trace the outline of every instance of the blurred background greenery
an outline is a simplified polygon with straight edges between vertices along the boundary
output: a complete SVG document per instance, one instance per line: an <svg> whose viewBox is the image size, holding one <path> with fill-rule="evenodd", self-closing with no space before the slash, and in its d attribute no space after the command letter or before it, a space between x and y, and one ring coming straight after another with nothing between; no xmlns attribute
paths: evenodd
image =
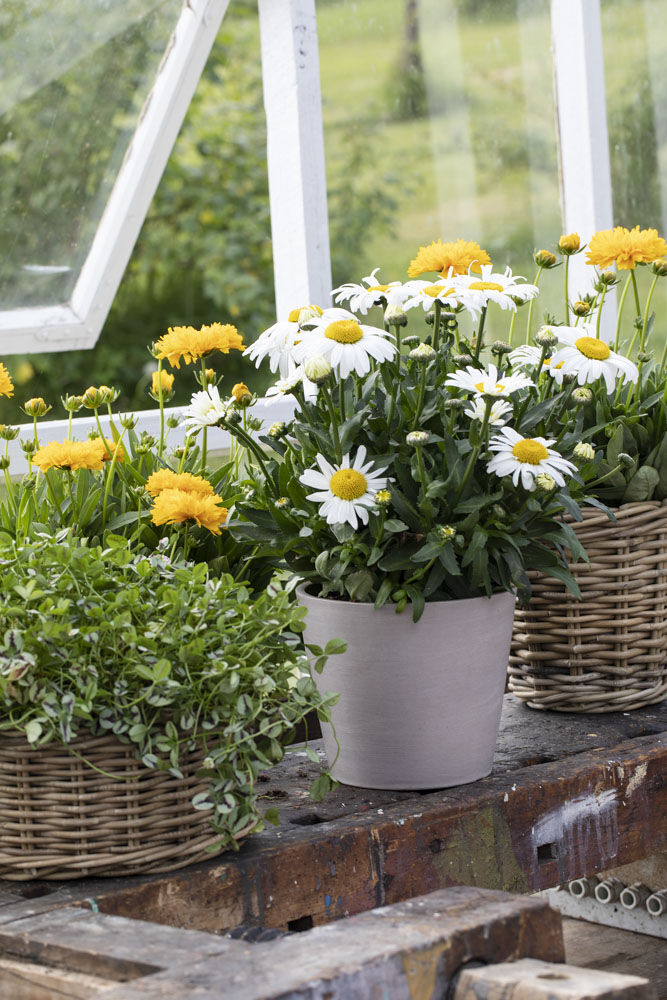
<svg viewBox="0 0 667 1000"><path fill-rule="evenodd" d="M556 126L553 100L548 0L317 0L333 277L333 284L359 279L379 265L381 280L401 278L420 244L459 237L478 240L501 270L507 264L532 281L534 249L553 246L561 234ZM17 422L16 402L39 394L55 405L51 417L64 416L58 397L101 381L121 389L120 409L153 405L145 394L153 364L146 348L172 325L233 322L249 342L275 319L257 5L251 0L232 1L101 336L94 350L4 358L18 383L15 400L0 400L0 420ZM0 249L0 305L8 306L16 289L1 262L30 233L29 254L53 225L64 225L80 198L109 172L101 148L105 125L92 111L115 103L114 116L130 113L143 66L159 58L161 49L137 29L117 38L55 81L64 110L58 125L60 145L76 150L76 170L31 154L32 147L53 124L44 110L22 101L0 114L0 204L4 249ZM667 77L659 70L667 58L667 27L657 15L657 0L602 0L603 26L615 224L656 226L664 236L667 205ZM254 389L263 390L267 378L231 355L224 359L225 387L243 377ZM562 292L559 271L546 275L538 313L559 311ZM32 6L53 6L52 0L6 0L0 12L0 27ZM180 376L175 403L188 401L193 385L190 377ZM125 69L122 80L108 70L121 45ZM655 299L659 317L665 314L667 288ZM507 316L496 317L495 337L505 335ZM521 340L525 322L520 318L516 326ZM664 341L664 321L655 332ZM25 302L32 286L20 289Z"/></svg>

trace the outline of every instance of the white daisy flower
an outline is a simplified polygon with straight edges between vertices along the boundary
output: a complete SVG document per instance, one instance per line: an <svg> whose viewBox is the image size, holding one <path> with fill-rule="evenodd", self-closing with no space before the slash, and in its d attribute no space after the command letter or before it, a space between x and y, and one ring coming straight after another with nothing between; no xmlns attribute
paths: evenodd
<svg viewBox="0 0 667 1000"><path fill-rule="evenodd" d="M517 306L515 300L526 301L536 296L539 292L538 286L523 282L522 276L513 276L511 269L507 267L504 273L493 272L492 265L481 265L481 275L475 274L453 276L452 282L456 289L461 288L482 293L485 306L492 300L502 308L516 311Z"/></svg>
<svg viewBox="0 0 667 1000"><path fill-rule="evenodd" d="M397 348L385 331L371 326L361 325L353 314L343 309L333 308L325 311L321 317L314 321L313 329L294 349L293 356L296 362L301 363L315 355L325 356L343 379L353 372L363 376L370 371L370 358L380 361L390 360L397 352Z"/></svg>
<svg viewBox="0 0 667 1000"><path fill-rule="evenodd" d="M286 396L293 395L293 390L302 383L304 376L301 368L296 368L291 374L278 380L271 386L267 390L264 399L264 403L269 406L283 401Z"/></svg>
<svg viewBox="0 0 667 1000"><path fill-rule="evenodd" d="M595 382L600 377L604 378L608 395L614 393L617 375L621 375L623 382L636 382L639 375L638 370L633 362L611 350L606 342L596 337L591 337L585 332L587 328L563 327L553 327L554 331L557 335L560 342L564 342L567 346L558 348L551 359L551 367L558 365L563 374L576 374L579 385Z"/></svg>
<svg viewBox="0 0 667 1000"><path fill-rule="evenodd" d="M387 468L372 470L373 462L365 463L366 450L363 445L358 448L355 460L351 463L349 453L344 456L339 466L332 465L320 454L316 455L319 470L312 468L305 471L298 479L303 485L314 488L315 492L308 495L307 499L320 502L319 512L330 525L348 523L356 530L359 520L363 524L367 524L369 518L368 509L377 506L376 493L385 489L389 480L381 475Z"/></svg>
<svg viewBox="0 0 667 1000"><path fill-rule="evenodd" d="M496 364L490 363L488 372L483 369L476 369L469 365L465 370L459 369L450 375L445 382L445 386L451 386L479 394L507 397L520 389L535 385L527 376L521 373L505 373L499 378Z"/></svg>
<svg viewBox="0 0 667 1000"><path fill-rule="evenodd" d="M523 437L512 428L506 426L501 428L500 433L489 442L489 449L495 453L487 465L487 471L495 473L498 477L512 476L513 485L517 486L520 478L523 487L530 491L534 491L537 476L545 473L551 476L557 485L561 487L565 485L564 474L569 475L576 471L575 465L561 456L558 452L549 447L556 440L539 437L532 439Z"/></svg>
<svg viewBox="0 0 667 1000"><path fill-rule="evenodd" d="M513 412L513 406L502 398L492 403L489 418L489 424L496 426L503 426L506 422L505 418L508 414ZM486 404L484 399L480 396L476 396L465 409L464 413L471 419L483 421L486 411Z"/></svg>
<svg viewBox="0 0 667 1000"><path fill-rule="evenodd" d="M541 348L529 345L522 345L511 352L508 356L509 362L513 367L536 368L540 360L542 353ZM564 373L562 369L563 363L561 362L554 363L552 357L546 356L542 365L542 370L548 372L559 386L562 385Z"/></svg>
<svg viewBox="0 0 667 1000"><path fill-rule="evenodd" d="M290 312L287 320L277 322L260 334L256 341L244 350L243 355L249 357L258 369L263 360L268 357L270 370L274 372L280 371L281 378L287 377L293 369L292 352L295 345L303 335L301 325L309 323L315 318L322 315L322 310L319 306L310 305L295 309Z"/></svg>
<svg viewBox="0 0 667 1000"><path fill-rule="evenodd" d="M402 282L394 281L387 284L380 284L376 276L380 267L373 269L370 275L361 279L364 284L346 283L333 290L331 294L335 303L348 301L351 310L365 315L373 305L388 305L401 304L404 298Z"/></svg>
<svg viewBox="0 0 667 1000"><path fill-rule="evenodd" d="M481 292L470 291L461 284L456 284L453 280L453 269L449 268L448 276L444 276L435 282L417 279L408 282L403 286L404 292L409 293L405 300L403 307L407 310L421 305L425 312L432 309L436 300L449 309L454 310L462 306L475 317L479 314L486 303L485 297Z"/></svg>
<svg viewBox="0 0 667 1000"><path fill-rule="evenodd" d="M192 431L216 424L220 418L225 416L229 404L221 400L218 388L210 385L207 389L196 392L192 395L190 405L182 411L181 418L184 422L187 431Z"/></svg>

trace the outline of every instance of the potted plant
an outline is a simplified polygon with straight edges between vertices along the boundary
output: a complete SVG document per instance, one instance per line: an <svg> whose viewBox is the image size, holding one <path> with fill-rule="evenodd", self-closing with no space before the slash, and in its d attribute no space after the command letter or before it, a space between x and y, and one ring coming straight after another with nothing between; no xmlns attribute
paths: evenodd
<svg viewBox="0 0 667 1000"><path fill-rule="evenodd" d="M539 289L506 272L495 273L479 245L460 241L420 249L412 271L441 270L443 277L382 285L374 272L359 285L344 285L333 294L363 315L376 304L383 308L381 328L338 306L322 311L308 305L262 335L252 348L252 357L286 373L269 391L268 398L292 396L297 406L290 422L274 424L262 441L271 453L259 455L252 471L253 496L237 502L238 531L255 540L262 554L279 556L303 581L298 597L308 609L306 640L316 651L337 635L348 641L348 652L324 668L318 683L341 694L333 715L334 730L325 726L325 744L334 777L346 783L385 788L429 788L470 782L490 772L504 691L515 598L530 593L529 570L550 572L579 594L563 553L584 554L575 534L561 516L568 511L580 518L578 501L586 494L572 454L578 435L565 430L557 442L542 432L544 411L528 374L508 371L508 345L487 341L488 326L533 299ZM421 310L429 325L426 338L403 334L410 310ZM229 428L244 446L253 447L249 435L223 413L215 421ZM565 388L552 405L569 408L569 394ZM458 325L464 315L474 321L470 330Z"/></svg>
<svg viewBox="0 0 667 1000"><path fill-rule="evenodd" d="M559 253L565 269L564 304L560 325L549 320L536 342L510 353L511 370L525 372L535 383L544 412L544 432L557 438L566 425L580 439L575 452L590 493L611 508L612 519L590 509L574 528L589 557L587 565L571 566L584 598L575 602L559 581L535 573L531 601L517 610L510 668L510 688L532 708L582 712L625 711L660 702L667 696L667 631L663 601L667 583L664 542L667 525L667 346L658 340L652 303L657 284L667 273L667 244L655 229L621 228L595 233L586 249L576 233L562 236L557 247L537 253L538 273L555 268ZM593 292L577 297L568 293L568 258L587 249ZM620 293L614 332L609 343L601 338L601 320L608 307L608 292L618 284ZM565 390L570 400L565 420L556 401Z"/></svg>
<svg viewBox="0 0 667 1000"><path fill-rule="evenodd" d="M36 533L30 541L17 542L0 532L0 564L5 596L0 612L0 797L3 821L0 833L0 878L70 878L85 874L122 874L174 869L230 847L278 816L262 809L257 776L280 760L297 724L312 710L327 719L332 697L319 694L300 643L304 612L277 583L256 595L227 574L214 578L205 564L171 557L165 544L153 552L137 552L124 537L108 533L104 545L90 544L66 528L53 535Z"/></svg>

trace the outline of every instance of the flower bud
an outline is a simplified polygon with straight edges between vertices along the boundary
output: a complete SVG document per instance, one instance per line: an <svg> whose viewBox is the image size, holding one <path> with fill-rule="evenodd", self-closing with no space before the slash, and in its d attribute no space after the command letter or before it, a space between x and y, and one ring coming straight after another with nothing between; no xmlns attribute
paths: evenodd
<svg viewBox="0 0 667 1000"><path fill-rule="evenodd" d="M10 465L10 460L8 456L2 455L0 457L0 472L8 469Z"/></svg>
<svg viewBox="0 0 667 1000"><path fill-rule="evenodd" d="M437 527L437 533L442 542L452 541L456 536L456 529L450 525L443 525Z"/></svg>
<svg viewBox="0 0 667 1000"><path fill-rule="evenodd" d="M426 431L415 430L408 433L405 440L407 444L416 447L422 447L430 440L430 434Z"/></svg>
<svg viewBox="0 0 667 1000"><path fill-rule="evenodd" d="M637 355L637 360L640 364L644 364L649 363L653 360L653 356L651 353L644 351L640 351Z"/></svg>
<svg viewBox="0 0 667 1000"><path fill-rule="evenodd" d="M233 424L237 424L241 423L242 418L240 413L236 410L228 410L225 414L225 418L228 423Z"/></svg>
<svg viewBox="0 0 667 1000"><path fill-rule="evenodd" d="M659 276L667 276L667 256L657 260L652 263L651 268L653 273Z"/></svg>
<svg viewBox="0 0 667 1000"><path fill-rule="evenodd" d="M580 386L573 390L572 395L572 400L578 405L582 406L590 402L593 397L591 389L586 386Z"/></svg>
<svg viewBox="0 0 667 1000"><path fill-rule="evenodd" d="M135 428L137 424L137 419L133 414L129 413L120 416L120 422L123 427L128 430L131 430Z"/></svg>
<svg viewBox="0 0 667 1000"><path fill-rule="evenodd" d="M167 418L167 425L170 429L174 429L179 425L180 421L178 415L170 414Z"/></svg>
<svg viewBox="0 0 667 1000"><path fill-rule="evenodd" d="M572 305L572 311L578 316L583 316L587 315L590 311L590 303L583 300L576 300Z"/></svg>
<svg viewBox="0 0 667 1000"><path fill-rule="evenodd" d="M283 509L287 508L290 504L289 498L283 496L274 501L274 506L278 509Z"/></svg>
<svg viewBox="0 0 667 1000"><path fill-rule="evenodd" d="M84 407L94 410L100 407L104 401L104 395L100 389L90 385L83 394L82 398Z"/></svg>
<svg viewBox="0 0 667 1000"><path fill-rule="evenodd" d="M421 343L416 347L409 351L409 358L413 360L420 361L427 363L436 358L436 352L432 346L426 343Z"/></svg>
<svg viewBox="0 0 667 1000"><path fill-rule="evenodd" d="M34 473L27 473L21 480L21 485L23 490L28 491L32 491L36 489L37 483L37 475Z"/></svg>
<svg viewBox="0 0 667 1000"><path fill-rule="evenodd" d="M205 381L207 385L212 385L216 383L216 374L213 368L206 368L204 372Z"/></svg>
<svg viewBox="0 0 667 1000"><path fill-rule="evenodd" d="M501 356L505 354L509 354L513 349L510 345L502 341L498 340L494 341L491 347L491 352L496 355Z"/></svg>
<svg viewBox="0 0 667 1000"><path fill-rule="evenodd" d="M37 450L38 446L33 439L23 439L20 441L20 445L23 451L27 458L30 458Z"/></svg>
<svg viewBox="0 0 667 1000"><path fill-rule="evenodd" d="M181 445L174 448L173 453L175 459L179 460L184 457L186 451L185 447Z"/></svg>
<svg viewBox="0 0 667 1000"><path fill-rule="evenodd" d="M589 442L579 442L574 446L573 453L576 458L587 462L593 460L595 456L595 449Z"/></svg>
<svg viewBox="0 0 667 1000"><path fill-rule="evenodd" d="M604 285L608 287L613 286L618 283L618 277L614 271L608 270L609 271L604 271L599 274L599 282Z"/></svg>
<svg viewBox="0 0 667 1000"><path fill-rule="evenodd" d="M633 468L636 463L634 458L628 454L622 452L618 454L618 463L621 467L625 469L629 469Z"/></svg>
<svg viewBox="0 0 667 1000"><path fill-rule="evenodd" d="M442 404L445 409L458 410L463 409L466 404L466 400L453 397L455 398L449 398L444 400Z"/></svg>
<svg viewBox="0 0 667 1000"><path fill-rule="evenodd" d="M268 437L274 439L278 439L284 435L286 431L286 426L285 422L279 421L271 424L268 430Z"/></svg>
<svg viewBox="0 0 667 1000"><path fill-rule="evenodd" d="M452 363L458 368L463 368L469 365L472 365L474 361L473 357L470 354L464 353L462 354L457 354L452 356Z"/></svg>
<svg viewBox="0 0 667 1000"><path fill-rule="evenodd" d="M407 346L415 345L421 343L421 337L414 335L409 335L403 338L403 344Z"/></svg>
<svg viewBox="0 0 667 1000"><path fill-rule="evenodd" d="M549 349L555 346L558 340L557 335L551 327L547 326L543 326L536 334L534 339L537 345L543 348Z"/></svg>
<svg viewBox="0 0 667 1000"><path fill-rule="evenodd" d="M61 397L61 402L65 410L71 413L77 412L83 405L83 398L79 395L71 395L69 394L64 397Z"/></svg>
<svg viewBox="0 0 667 1000"><path fill-rule="evenodd" d="M541 473L536 476L535 481L537 489L541 492L547 494L555 490L556 486L556 482L550 474L546 473Z"/></svg>
<svg viewBox="0 0 667 1000"><path fill-rule="evenodd" d="M246 407L252 400L252 394L251 392L245 383L241 382L234 385L232 389L232 395L237 404Z"/></svg>
<svg viewBox="0 0 667 1000"><path fill-rule="evenodd" d="M120 394L120 390L104 385L99 385L98 390L102 397L103 404L111 404L117 399Z"/></svg>
<svg viewBox="0 0 667 1000"><path fill-rule="evenodd" d="M322 356L315 356L307 359L304 365L304 372L307 378L318 386L322 385L328 381L332 375L333 369L328 359Z"/></svg>
<svg viewBox="0 0 667 1000"><path fill-rule="evenodd" d="M0 439L7 440L7 441L17 439L19 432L19 427L14 427L4 424L0 424Z"/></svg>
<svg viewBox="0 0 667 1000"><path fill-rule="evenodd" d="M580 247L580 238L577 232L560 236L558 245L561 252L566 255L570 255L579 251Z"/></svg>
<svg viewBox="0 0 667 1000"><path fill-rule="evenodd" d="M555 266L557 262L556 255L550 251L543 249L536 251L534 257L535 263L540 267L549 269Z"/></svg>
<svg viewBox="0 0 667 1000"><path fill-rule="evenodd" d="M381 489L375 494L374 499L375 504L381 507L385 507L389 505L391 501L391 492L386 489Z"/></svg>
<svg viewBox="0 0 667 1000"><path fill-rule="evenodd" d="M388 305L384 313L384 320L388 325L399 326L406 326L408 322L408 318L402 306L398 304L394 304L392 305Z"/></svg>
<svg viewBox="0 0 667 1000"><path fill-rule="evenodd" d="M151 393L154 398L159 400L161 390L163 400L172 396L173 392L174 375L165 371L161 370L152 372Z"/></svg>
<svg viewBox="0 0 667 1000"><path fill-rule="evenodd" d="M35 417L41 417L48 413L52 407L46 404L45 400L39 396L28 400L24 403L23 410L28 416Z"/></svg>

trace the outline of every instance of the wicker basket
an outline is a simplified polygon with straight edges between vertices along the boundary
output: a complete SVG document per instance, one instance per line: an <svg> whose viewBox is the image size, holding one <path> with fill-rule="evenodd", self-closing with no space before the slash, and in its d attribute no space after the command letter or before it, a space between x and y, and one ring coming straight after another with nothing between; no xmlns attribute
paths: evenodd
<svg viewBox="0 0 667 1000"><path fill-rule="evenodd" d="M604 513L588 508L582 521L572 524L591 561L569 565L582 591L583 600L576 600L559 580L532 573L533 593L528 609L516 609L508 684L513 693L533 708L572 712L599 713L637 709L667 699L667 501L624 504L614 510L617 520L612 523Z"/></svg>
<svg viewBox="0 0 667 1000"><path fill-rule="evenodd" d="M171 871L211 856L207 850L219 840L208 825L208 812L194 810L190 800L196 792L206 790L206 782L196 777L202 756L193 755L181 765L184 780L145 767L135 757L131 748L110 735L78 739L71 745L84 762L59 743L37 748L30 747L21 735L0 733L0 878L16 880L40 879L68 879L83 876L120 875Z"/></svg>

